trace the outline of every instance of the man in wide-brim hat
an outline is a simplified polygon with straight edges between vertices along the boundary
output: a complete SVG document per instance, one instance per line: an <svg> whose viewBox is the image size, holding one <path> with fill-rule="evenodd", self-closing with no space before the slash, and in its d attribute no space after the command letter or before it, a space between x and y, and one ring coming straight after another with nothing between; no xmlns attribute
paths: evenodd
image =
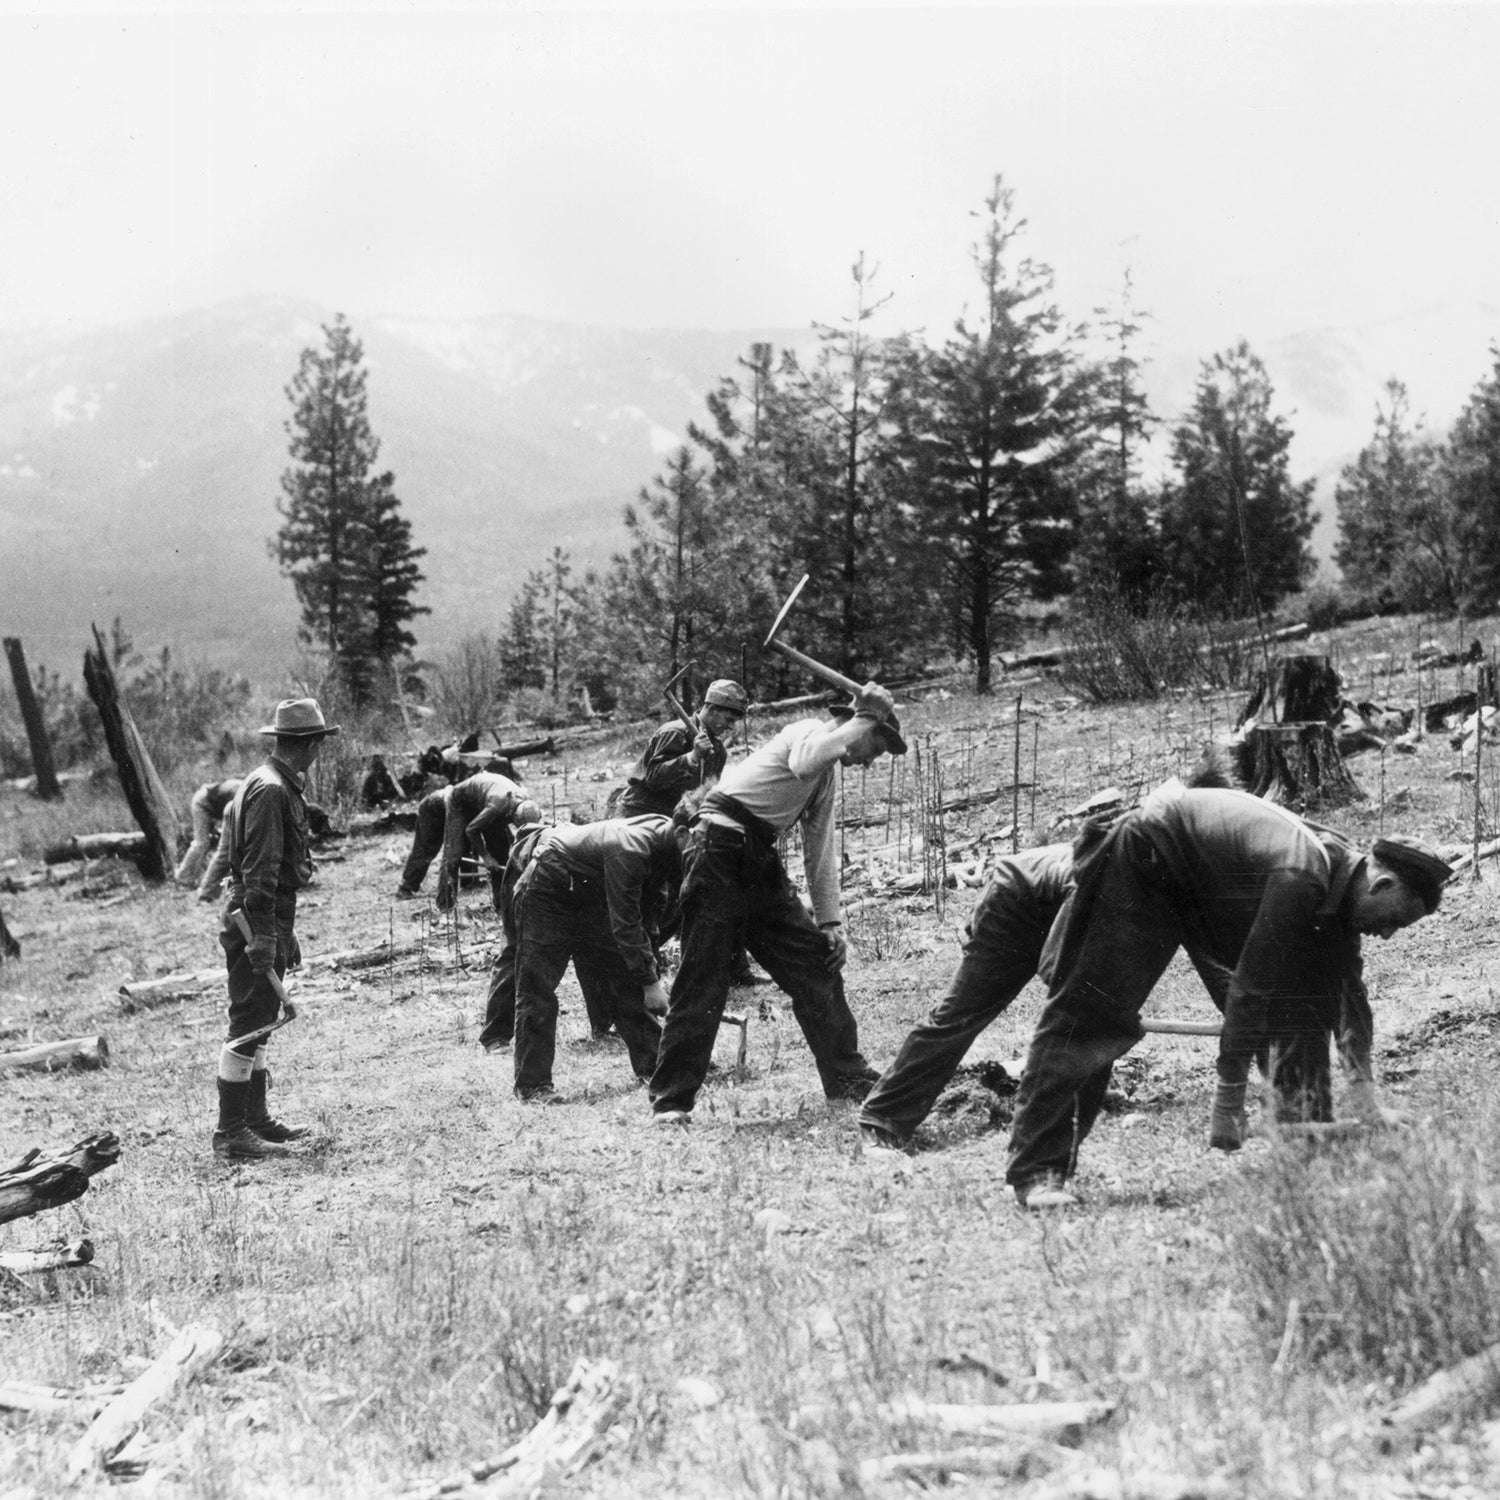
<svg viewBox="0 0 1500 1500"><path fill-rule="evenodd" d="M226 952L229 1030L218 1063L219 1119L212 1140L216 1156L250 1160L287 1156L287 1143L307 1134L307 1128L286 1125L272 1117L268 1108L267 1027L276 1021L281 1002L275 982L301 959L295 931L297 893L313 876L304 780L326 737L340 733L339 725L328 725L316 700L307 698L279 702L272 722L258 732L275 738L269 757L246 777L226 816L230 892L221 923L220 940ZM241 913L251 932L247 939L239 923Z"/></svg>

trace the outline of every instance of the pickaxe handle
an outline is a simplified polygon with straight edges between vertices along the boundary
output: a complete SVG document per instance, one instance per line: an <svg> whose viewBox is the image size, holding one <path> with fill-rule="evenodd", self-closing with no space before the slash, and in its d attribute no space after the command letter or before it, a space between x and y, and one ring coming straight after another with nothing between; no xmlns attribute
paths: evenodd
<svg viewBox="0 0 1500 1500"><path fill-rule="evenodd" d="M663 696L667 702L683 723L695 736L699 731L699 727L688 713L679 699L669 690L669 689L663 691Z"/></svg>
<svg viewBox="0 0 1500 1500"><path fill-rule="evenodd" d="M835 669L827 666L791 647L779 639L772 639L768 644L783 655L823 681L855 697L862 691L862 686Z"/></svg>
<svg viewBox="0 0 1500 1500"><path fill-rule="evenodd" d="M264 1034L295 1018L297 1011L280 977L272 969L267 971L265 976L285 1012L285 1018L251 1035ZM232 918L247 943L253 941L254 934L243 908L234 910ZM238 1042L248 1039L243 1037L234 1039Z"/></svg>

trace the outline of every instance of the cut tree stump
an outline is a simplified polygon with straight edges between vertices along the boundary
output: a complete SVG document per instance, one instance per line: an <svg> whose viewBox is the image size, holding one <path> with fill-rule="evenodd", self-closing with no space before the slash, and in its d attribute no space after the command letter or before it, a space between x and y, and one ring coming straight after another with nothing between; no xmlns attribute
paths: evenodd
<svg viewBox="0 0 1500 1500"><path fill-rule="evenodd" d="M138 861L142 874L150 881L166 881L173 871L179 830L177 814L119 691L103 637L95 626L93 632L97 648L84 653L84 677L88 692L100 714L106 740L126 798L147 843Z"/></svg>
<svg viewBox="0 0 1500 1500"><path fill-rule="evenodd" d="M72 1069L90 1071L109 1066L109 1048L106 1036L94 1035L41 1044L14 1052L0 1053L0 1072L28 1069L51 1072Z"/></svg>
<svg viewBox="0 0 1500 1500"><path fill-rule="evenodd" d="M83 1139L67 1150L45 1158L37 1147L9 1167L0 1167L0 1223L31 1216L76 1200L87 1191L91 1177L115 1164L120 1156L120 1142L111 1132Z"/></svg>
<svg viewBox="0 0 1500 1500"><path fill-rule="evenodd" d="M1246 790L1267 800L1299 810L1337 808L1362 799L1366 796L1346 767L1337 747L1336 728L1342 714L1340 677L1326 656L1285 657L1274 664L1269 679L1264 671L1239 718L1245 733L1236 751L1238 775Z"/></svg>

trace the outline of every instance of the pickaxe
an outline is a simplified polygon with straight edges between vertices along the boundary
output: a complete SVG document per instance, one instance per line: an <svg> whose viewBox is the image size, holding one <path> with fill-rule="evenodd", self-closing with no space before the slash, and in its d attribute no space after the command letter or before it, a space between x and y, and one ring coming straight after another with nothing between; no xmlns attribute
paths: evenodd
<svg viewBox="0 0 1500 1500"><path fill-rule="evenodd" d="M246 1042L261 1039L296 1018L298 1012L280 977L271 968L265 975L278 999L284 1012L280 1019L233 1039L231 1045L237 1047ZM232 918L247 943L253 941L254 933L242 908L233 911Z"/></svg>
<svg viewBox="0 0 1500 1500"><path fill-rule="evenodd" d="M696 665L696 661L690 661L679 670L669 681L663 691L664 698L686 727L696 735L699 731L699 726L689 714L684 706L672 691L675 686Z"/></svg>
<svg viewBox="0 0 1500 1500"><path fill-rule="evenodd" d="M810 575L804 574L792 591L777 616L763 645L774 649L818 678L856 698L862 690L861 685L834 669L825 665L787 645L778 638L778 633L808 581Z"/></svg>

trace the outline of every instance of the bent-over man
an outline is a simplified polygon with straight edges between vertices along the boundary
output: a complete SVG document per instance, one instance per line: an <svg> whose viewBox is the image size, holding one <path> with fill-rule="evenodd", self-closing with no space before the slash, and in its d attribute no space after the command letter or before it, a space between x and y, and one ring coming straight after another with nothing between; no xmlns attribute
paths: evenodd
<svg viewBox="0 0 1500 1500"><path fill-rule="evenodd" d="M651 1105L658 1124L687 1124L711 1060L713 1045L729 991L732 955L744 946L792 1001L794 1015L811 1049L827 1098L862 1099L877 1075L859 1052L857 1025L848 1005L841 975L847 951L841 917L834 826L836 766L871 765L881 754L906 752L889 691L868 682L851 706L835 710L835 720L806 719L787 725L765 745L727 771L703 800L688 848L682 892L682 950L651 1088ZM777 838L800 823L812 915L797 896L776 849Z"/></svg>
<svg viewBox="0 0 1500 1500"><path fill-rule="evenodd" d="M501 912L503 876L512 841L512 825L540 818L520 783L497 773L482 771L454 784L446 793L443 846L436 900L440 910L450 910L455 904L461 856L468 852L489 871L493 905Z"/></svg>
<svg viewBox="0 0 1500 1500"><path fill-rule="evenodd" d="M247 776L226 815L230 892L221 923L220 941L226 953L229 1025L218 1068L219 1120L211 1142L216 1155L237 1160L287 1156L286 1143L307 1134L307 1128L287 1126L269 1115L266 1027L275 1022L281 1001L274 982L301 958L295 931L297 892L313 878L304 780L326 737L340 732L339 726L328 726L315 699L283 700L261 734L274 736L274 747L266 761ZM249 925L248 940L236 919L241 913Z"/></svg>
<svg viewBox="0 0 1500 1500"><path fill-rule="evenodd" d="M1179 946L1228 970L1209 1144L1231 1151L1244 1142L1249 1066L1270 1040L1274 1043L1273 1080L1279 1101L1299 1100L1302 1118L1328 1118L1328 1041L1350 984L1360 985L1360 936L1386 937L1435 910L1451 867L1434 851L1414 838L1381 838L1364 854L1334 835L1318 832L1287 810L1240 791L1186 788L1174 781L1081 842L1075 852L1075 888L1049 935L1041 966L1050 991L1027 1057L1012 1127L1007 1177L1024 1207L1055 1207L1074 1201L1065 1184L1103 1100L1113 1063L1141 1038L1140 1009Z"/></svg>
<svg viewBox="0 0 1500 1500"><path fill-rule="evenodd" d="M445 786L422 796L417 805L412 842L395 895L398 900L416 900L423 882L432 862L443 849L449 795L453 787Z"/></svg>
<svg viewBox="0 0 1500 1500"><path fill-rule="evenodd" d="M558 1010L556 991L570 960L592 1014L612 1024L625 1043L636 1077L648 1082L655 1064L660 1031L656 1017L668 1007L650 931L675 898L691 809L684 807L671 818L651 815L555 826L541 834L516 885L512 905L516 934L515 1003L515 1094L529 1102L560 1102L553 1080Z"/></svg>
<svg viewBox="0 0 1500 1500"><path fill-rule="evenodd" d="M178 885L199 887L212 849L217 841L225 812L240 788L243 778L236 777L202 784L194 792L190 805L192 839L173 876Z"/></svg>

